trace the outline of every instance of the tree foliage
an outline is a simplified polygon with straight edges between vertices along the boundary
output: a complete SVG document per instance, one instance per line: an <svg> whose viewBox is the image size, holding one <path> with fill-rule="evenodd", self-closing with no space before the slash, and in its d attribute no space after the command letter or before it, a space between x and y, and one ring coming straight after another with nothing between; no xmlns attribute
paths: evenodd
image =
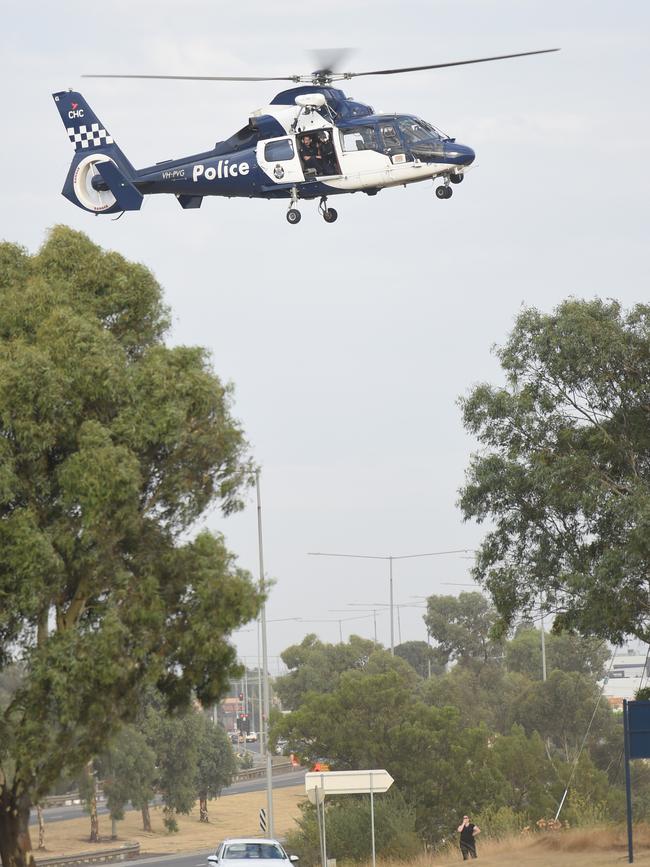
<svg viewBox="0 0 650 867"><path fill-rule="evenodd" d="M565 634L549 636L548 679L542 683L535 668L532 641L539 647L541 634L528 626L498 644L499 655L484 655L482 641L467 637L469 622L454 634L458 662L443 673L422 679L407 662L378 649L360 666L354 664L322 689L304 692L297 710L274 719L273 736L288 739L288 747L309 762L325 756L333 770L385 767L395 779L393 789L413 811L416 832L423 841L436 844L453 834L463 813L497 817L499 829L520 827L554 815L567 785L571 783L562 814L574 824L619 817L623 789L620 768L621 731L619 722L606 702L596 681L602 670L603 642ZM317 857L315 816L307 809L299 823L295 846L310 859ZM639 803L650 803L645 788L639 788ZM350 815L340 826L351 832L354 821ZM521 661L520 670L510 670L512 661ZM485 599L476 611L490 609ZM341 797L340 809L345 812L347 801ZM490 625L484 625L488 645Z"/></svg>
<svg viewBox="0 0 650 867"><path fill-rule="evenodd" d="M425 641L411 640L398 645L394 649L395 655L405 660L418 674L421 678L426 678L433 674L440 674L444 671L445 663L443 656L436 648L432 648Z"/></svg>
<svg viewBox="0 0 650 867"><path fill-rule="evenodd" d="M338 798L328 798L326 805L326 833L328 858L349 862L369 861L372 853L370 802L369 796L349 796ZM385 794L374 797L375 821L375 843L377 856L382 859L404 862L414 859L421 853L421 844L415 830L415 811L397 791L390 790ZM285 846L290 852L297 854L305 867L315 867L321 862L319 833L316 809L306 801L301 806L301 814L297 821L297 829L287 835Z"/></svg>
<svg viewBox="0 0 650 867"><path fill-rule="evenodd" d="M545 632L545 644L546 666L548 672L555 671L576 672L597 679L602 678L610 652L606 643L594 638L586 638L568 633ZM533 628L518 629L515 636L504 645L506 665L509 671L515 671L525 675L532 680L541 680L543 673L541 639L540 631Z"/></svg>
<svg viewBox="0 0 650 867"><path fill-rule="evenodd" d="M507 380L505 386L478 385L462 403L465 427L479 440L482 450L472 458L460 502L465 517L492 523L477 557L476 576L489 590L505 626L511 625L519 612L530 612L541 598L545 607L556 612L555 627L573 629L620 643L630 633L648 642L648 578L650 567L650 306L638 305L625 313L617 302L568 300L549 315L528 308L519 315L507 342L497 352Z"/></svg>
<svg viewBox="0 0 650 867"><path fill-rule="evenodd" d="M227 641L229 632L256 615L259 602L256 590L219 537L204 532L191 539L187 533L208 506L219 503L226 514L240 507L242 489L250 477L246 443L240 426L231 413L231 393L212 372L207 352L197 347L166 347L162 341L169 321L155 278L142 266L100 250L83 235L58 226L35 257L11 244L0 245L0 667L19 661L24 676L0 719L0 852L5 865L31 862L26 833L27 810L64 773L78 771L134 713L139 692L148 684L156 684L170 707L186 704L194 692L204 701L213 701L236 670L235 651Z"/></svg>
<svg viewBox="0 0 650 867"><path fill-rule="evenodd" d="M222 789L229 785L237 769L237 764L231 743L224 729L220 725L213 723L205 714L198 714L198 757L195 780L196 789L200 802L200 820L204 822L209 821L207 803L208 799L217 798L221 793Z"/></svg>
<svg viewBox="0 0 650 867"><path fill-rule="evenodd" d="M292 645L281 654L281 658L289 670L289 673L275 680L274 688L284 707L288 709L297 709L309 691L326 692L334 690L342 672L354 669L364 669L376 646L372 641L352 635L347 643L333 644L323 644L315 634L308 634L299 645Z"/></svg>
<svg viewBox="0 0 650 867"><path fill-rule="evenodd" d="M112 820L123 819L125 806L129 801L135 809L143 810L155 796L155 786L157 777L156 754L143 733L136 725L126 725L118 732L96 764L103 781L103 790Z"/></svg>
<svg viewBox="0 0 650 867"><path fill-rule="evenodd" d="M464 592L457 596L449 595L432 595L427 598L427 611L424 618L429 634L438 643L437 651L445 663L456 660L466 662L473 660L485 662L491 657L502 653L491 637L491 631L496 619L496 610L480 592Z"/></svg>

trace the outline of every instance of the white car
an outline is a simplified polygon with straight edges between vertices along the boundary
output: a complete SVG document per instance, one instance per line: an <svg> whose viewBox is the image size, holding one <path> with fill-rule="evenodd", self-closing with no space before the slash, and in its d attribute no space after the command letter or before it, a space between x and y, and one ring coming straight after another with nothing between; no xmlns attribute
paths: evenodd
<svg viewBox="0 0 650 867"><path fill-rule="evenodd" d="M246 734L246 742L257 742L258 738L258 734L254 731L250 731L250 732Z"/></svg>
<svg viewBox="0 0 650 867"><path fill-rule="evenodd" d="M293 855L289 856L279 842L273 839L247 838L231 838L223 841L219 846L215 854L207 857L208 862L219 867L243 867L240 862L244 860L273 860L276 867L290 867L293 863L299 861L298 856Z"/></svg>

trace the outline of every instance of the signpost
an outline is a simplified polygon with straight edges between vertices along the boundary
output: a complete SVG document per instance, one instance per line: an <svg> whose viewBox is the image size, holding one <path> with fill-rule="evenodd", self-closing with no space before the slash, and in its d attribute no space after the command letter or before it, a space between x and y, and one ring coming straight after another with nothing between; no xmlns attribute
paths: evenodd
<svg viewBox="0 0 650 867"><path fill-rule="evenodd" d="M327 858L325 816L325 795L370 794L371 814L372 865L376 867L375 844L374 794L387 792L394 780L387 771L382 769L368 770L342 771L336 772L310 772L305 775L305 785L307 796L311 803L316 805L317 810L321 848L322 867L327 867Z"/></svg>
<svg viewBox="0 0 650 867"><path fill-rule="evenodd" d="M267 831L267 823L266 812L264 808L259 809L259 823L260 831L265 835Z"/></svg>
<svg viewBox="0 0 650 867"><path fill-rule="evenodd" d="M633 701L623 700L624 728L625 773L626 787L627 813L628 857L629 864L634 862L633 851L632 812L630 759L641 758L650 758L650 701Z"/></svg>

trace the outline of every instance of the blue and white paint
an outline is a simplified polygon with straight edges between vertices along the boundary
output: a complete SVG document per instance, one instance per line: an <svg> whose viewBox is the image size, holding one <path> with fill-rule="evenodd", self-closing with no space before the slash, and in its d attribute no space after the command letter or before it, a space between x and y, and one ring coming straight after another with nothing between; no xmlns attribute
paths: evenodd
<svg viewBox="0 0 650 867"><path fill-rule="evenodd" d="M206 196L289 199L294 214L297 201L321 197L323 214L327 220L326 197L361 191L373 195L384 188L441 178L445 188L439 198L451 196L450 182L458 182L475 157L473 150L440 133L435 127L412 115L376 114L371 107L347 98L341 90L327 86L307 85L286 90L276 96L269 105L253 113L246 126L229 139L218 143L213 150L135 170L80 93L69 90L52 94L75 152L62 194L79 207L92 213L113 213L140 208L144 195L174 194L183 208L198 208ZM305 167L303 138L306 134L327 139L329 147L328 168L318 173Z"/></svg>

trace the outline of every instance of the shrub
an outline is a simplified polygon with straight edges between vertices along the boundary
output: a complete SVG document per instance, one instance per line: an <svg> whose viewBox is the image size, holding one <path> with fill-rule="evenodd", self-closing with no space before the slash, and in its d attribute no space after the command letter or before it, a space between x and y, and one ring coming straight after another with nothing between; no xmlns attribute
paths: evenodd
<svg viewBox="0 0 650 867"><path fill-rule="evenodd" d="M498 840L520 833L526 825L526 817L507 806L496 808L485 807L473 820L481 829L482 836Z"/></svg>
<svg viewBox="0 0 650 867"><path fill-rule="evenodd" d="M325 803L327 856L342 861L358 862L368 860L372 854L370 798L366 796L347 796L339 799L330 799ZM375 844L377 856L386 859L409 860L422 852L422 845L415 831L415 811L409 807L400 793L396 791L375 797ZM306 802L300 805L301 815L297 821L298 829L288 834L286 840L286 849L300 856L302 867L320 864L320 851L318 821L315 807Z"/></svg>

